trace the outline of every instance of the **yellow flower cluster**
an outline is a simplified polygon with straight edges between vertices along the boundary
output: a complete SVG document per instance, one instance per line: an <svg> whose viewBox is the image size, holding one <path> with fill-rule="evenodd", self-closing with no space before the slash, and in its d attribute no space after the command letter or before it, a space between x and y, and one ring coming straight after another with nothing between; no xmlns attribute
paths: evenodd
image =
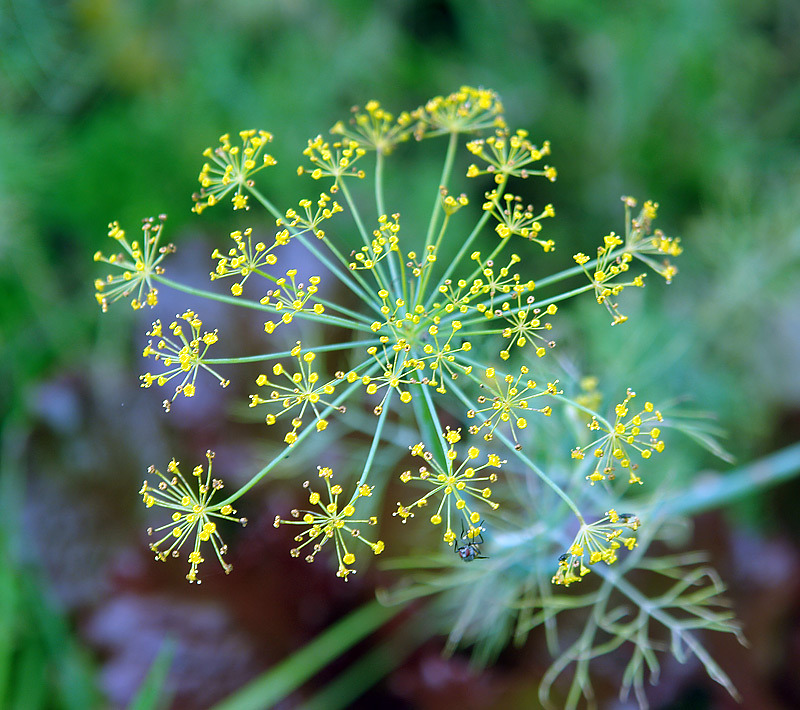
<svg viewBox="0 0 800 710"><path fill-rule="evenodd" d="M239 280L231 286L231 292L235 297L242 294L244 282L254 273L266 276L263 268L277 264L277 257L273 252L275 247L288 243L288 233L284 238L279 234L268 248L262 241L252 244L252 228L246 228L243 232L239 230L231 232L230 236L236 246L232 248L225 255L216 248L212 254L212 258L218 260L215 271L210 273L211 280L233 276L242 276Z"/></svg>
<svg viewBox="0 0 800 710"><path fill-rule="evenodd" d="M146 305L153 307L158 303L158 291L153 284L153 277L165 273L160 263L166 254L176 251L173 244L159 245L166 215L160 215L157 222L153 217L143 220L142 228L143 234L141 243L137 241L128 242L125 232L116 221L109 224L108 236L116 241L124 252L106 256L99 250L94 255L94 261L106 263L120 269L120 273L110 274L104 279L95 279L96 298L104 313L108 308L108 304L135 294L131 301L132 309L137 310Z"/></svg>
<svg viewBox="0 0 800 710"><path fill-rule="evenodd" d="M310 276L308 286L301 282L296 281L297 269L291 269L286 272L286 276L274 280L275 288L269 289L259 302L264 306L268 306L270 310L280 316L279 321L265 320L264 328L265 332L272 333L278 325L291 323L297 313L307 312L319 315L324 314L325 308L321 302L314 302L308 308L307 305L319 290L320 276Z"/></svg>
<svg viewBox="0 0 800 710"><path fill-rule="evenodd" d="M276 221L278 227L285 225L288 227L281 232L275 238L282 237L288 241L291 229L294 236L301 236L308 231L319 239L324 239L325 233L319 226L322 222L331 218L335 214L343 211L343 208L326 193L321 193L316 202L316 210L312 213L313 202L309 199L300 199L299 206L304 214L298 213L295 209L291 208L285 212L285 220L279 217Z"/></svg>
<svg viewBox="0 0 800 710"><path fill-rule="evenodd" d="M194 543L188 557L190 568L187 578L190 582L200 583L197 574L199 565L204 561L201 550L202 543L209 541L226 575L233 567L222 558L228 550L220 537L214 518L234 521L246 526L247 519L234 517L236 512L230 504L211 504L215 493L223 488L222 480L211 478L213 452L209 450L206 454L208 464L205 474L202 466L196 466L191 473L196 480L196 490L182 474L178 462L173 459L167 466L168 477L151 465L147 472L161 480L153 487L146 479L140 490L144 504L148 507L163 507L174 511L169 522L154 529L148 529L148 535L168 531L149 547L155 552L157 560L164 561L169 557L178 557L180 548L194 535Z"/></svg>
<svg viewBox="0 0 800 710"><path fill-rule="evenodd" d="M499 97L494 91L466 86L462 86L459 90L446 96L438 96L431 99L423 106L411 112L411 116L419 122L415 129L415 134L418 139L440 135L449 135L479 131L489 128L504 128L503 107Z"/></svg>
<svg viewBox="0 0 800 710"><path fill-rule="evenodd" d="M651 255L676 256L682 252L679 238L667 237L660 229L652 233L652 220L656 218L658 204L651 201L646 202L637 218L631 217L631 209L637 204L633 197L622 197L625 207L625 239L612 232L605 236L603 245L597 248L597 258L594 262L586 255L580 252L574 255L574 260L580 265L593 287L598 304L604 305L612 316L612 326L627 321L627 317L620 312L618 304L614 299L628 286L643 287L646 274L640 274L627 282L621 276L627 272L634 257L643 262L664 278L669 285L678 270L666 258L658 263ZM590 273L589 268L593 264L595 270Z"/></svg>
<svg viewBox="0 0 800 710"><path fill-rule="evenodd" d="M310 482L306 481L303 486L310 491L308 499L312 509L308 510L291 510L292 519L285 520L276 515L274 522L274 528L284 524L303 526L307 528L294 537L299 544L291 550L292 557L299 557L306 546L311 546L305 558L308 563L313 562L317 554L329 540L333 540L338 560L337 576L347 581L349 575L357 571L351 567L355 562L355 555L348 546L348 540L352 538L368 546L376 556L384 550L384 543L380 540L373 542L363 537L361 530L363 525L375 526L378 518L355 519L354 517L359 499L371 496L373 488L365 484L358 486L346 504L341 505L340 499L343 489L339 484L331 484L332 470L327 467L321 467L318 474L325 482L327 493L327 503L319 493L310 489Z"/></svg>
<svg viewBox="0 0 800 710"><path fill-rule="evenodd" d="M363 179L365 175L364 171L353 166L366 152L365 148L361 147L357 141L350 139L335 142L331 145L319 135L315 138L309 140L306 148L303 152L314 166L310 172L311 177L316 180L326 177L334 177L334 182L329 192L338 192L340 182L343 177L355 177ZM298 170L298 174L302 175L307 170L301 166Z"/></svg>
<svg viewBox="0 0 800 710"><path fill-rule="evenodd" d="M538 236L542 228L541 220L546 218L555 216L554 206L548 203L540 214L536 214L532 205L523 206L523 202L521 197L506 193L501 196L494 190L487 194L483 209L490 212L498 221L495 230L501 238L507 238L513 235L518 235L524 238L537 243L547 252L555 250L555 242L551 239L543 240Z"/></svg>
<svg viewBox="0 0 800 710"><path fill-rule="evenodd" d="M393 114L383 109L378 101L372 100L365 105L365 112L361 112L359 107L353 107L352 111L353 115L348 125L341 121L337 122L331 129L330 133L340 135L367 150L372 150L385 155L389 155L397 144L408 140L414 131L415 120L409 112L402 112L396 119Z"/></svg>
<svg viewBox="0 0 800 710"><path fill-rule="evenodd" d="M502 423L508 423L515 448L519 451L522 447L517 439L516 430L527 429L528 423L525 413L532 411L537 411L548 417L553 413L550 404L539 408L530 407L531 400L540 397L563 393L557 389L558 380L548 384L545 388L537 391L537 382L527 377L530 369L526 366L521 366L519 375L506 374L501 378L505 388L498 380L498 374L493 366L485 370L486 382L479 385L490 392L489 396L479 395L477 400L478 408L469 410L465 415L470 419L478 418L482 420L480 424L470 426L469 434L477 434L484 430L483 438L487 441L492 441L495 430Z"/></svg>
<svg viewBox="0 0 800 710"><path fill-rule="evenodd" d="M221 511L259 481L310 433L336 431L346 409L370 408L375 415L372 442L351 497L341 497L350 483L332 483L330 467L319 468L328 496L308 493L311 508L275 522L305 526L292 553L312 561L328 539L334 539L340 578L352 575L355 556L348 544L353 536L380 553L384 544L361 538L362 527L377 524L374 517L355 518L357 503L371 493L387 420L404 432L410 420L430 438L409 448L424 464L399 476L426 489L409 504L398 503L395 516L406 522L425 506L431 506L430 522L443 527L442 538L465 561L484 558L481 505L497 510L492 492L503 449L562 499L582 525L582 535L560 566L556 581L565 585L584 574L583 552L611 563L633 518L609 514L601 521L587 526L576 502L524 453L537 434L533 425L560 419L531 419L531 411L549 418L557 401L584 412L597 439L572 451L575 460L593 452L598 464L587 477L592 484L614 478L616 466L628 470L631 482L641 482L629 455L634 448L645 458L663 449L658 422L662 417L649 402L633 417L627 412L632 392L617 407L613 425L595 413L596 397L576 402L563 398L558 379L541 359L555 344L556 315L563 300L591 291L618 324L625 321L616 299L626 286L644 286L644 276L629 277L630 264L637 258L669 281L676 272L667 258L680 254L680 242L652 228L658 206L649 200L634 217L635 199L625 198L625 233L607 233L594 259L579 252L574 258L579 265L534 282L519 253L534 241L537 263L547 260L556 247L545 226L555 215L553 204L535 207L512 190L511 182L535 176L556 181L549 140L534 144L526 131L507 128L501 101L493 91L466 86L396 115L373 100L333 126L331 141L319 136L308 140L299 174L323 181L323 188L280 210L255 185L254 176L276 161L266 150L273 134L249 129L206 150L193 210L198 214L229 196L235 211L263 207L275 226L272 236L259 236L263 227L240 226L229 234L234 245L213 250L212 281L229 280L231 296L174 283L164 278L161 260L174 247L159 244L164 220L145 220L143 241L129 243L117 222L108 231L125 253L96 259L117 267L121 273L96 282L97 298L104 310L115 300L131 296L134 308L157 304L158 287L169 287L262 313L271 353L210 360L208 349L217 342L218 331L204 331L197 313L189 309L166 327L154 321L144 353L160 367L141 376L142 387L173 383L176 395L194 396L198 371L205 370L227 385L214 366L263 362L249 406L265 413L266 425L283 424L284 450L231 497ZM447 136L442 176L431 189L432 207L426 229L393 204L382 182L394 149L414 136L418 140ZM480 450L469 442L457 453L462 430L443 426L441 414L469 420L469 435L491 443L484 462L477 465ZM305 350L293 332L289 351L280 339L289 326L319 325L325 341ZM482 175L494 180L478 208L459 188ZM584 271L590 284L538 298L541 291ZM175 482L165 486L187 496L175 463ZM158 497L146 486L144 502L155 506ZM371 185L347 178L364 178L370 168L375 176ZM466 151L466 176L459 166L459 150ZM209 498L191 502L207 513ZM218 540L210 527L199 540Z"/></svg>
<svg viewBox="0 0 800 710"><path fill-rule="evenodd" d="M334 407L329 400L341 378L320 383L319 374L311 368L316 356L312 351L302 352L302 342L298 341L291 351L291 356L296 358L298 365L297 370L291 374L278 362L272 368L272 378L283 378L283 383L269 377L265 374L259 374L255 381L258 387L270 387L268 396L264 398L257 394L250 395L250 407L256 407L263 404L276 406L280 409L277 414L271 412L267 414L265 420L268 425L274 425L281 415L292 415L291 422L293 429L284 436L284 442L292 446L297 440L297 432L301 425L308 410L312 411L316 420L316 431L324 431L329 423L320 413L320 407ZM337 408L342 413L347 410L342 406Z"/></svg>
<svg viewBox="0 0 800 710"><path fill-rule="evenodd" d="M167 327L174 337L166 336L160 319L154 322L147 334L156 340L150 340L143 351L143 357L151 357L166 369L156 375L148 372L140 376L141 387L150 388L154 382L161 387L177 377L181 381L176 385L172 399L163 401L165 409L169 411L171 403L179 393L191 398L195 393L195 383L198 372L201 368L215 376L222 387L228 387L229 381L221 376L204 361L208 348L219 340L217 331L206 331L201 335L202 322L193 311L189 310L175 317L189 325L189 335L187 335L182 324L176 319Z"/></svg>
<svg viewBox="0 0 800 710"><path fill-rule="evenodd" d="M641 411L629 417L629 403L637 394L628 388L625 399L615 407L616 418L613 425L594 416L586 426L593 432L604 432L601 436L585 446L572 449L572 458L582 460L590 449L597 461L594 471L586 477L593 485L599 481L615 479L616 463L629 472L629 483L643 483L637 474L638 464L632 463L627 447L634 449L645 459L650 458L653 452L659 453L664 450L664 442L660 439L661 427L653 425L663 423L663 417L660 411L656 410L651 402L645 402L644 407Z"/></svg>
<svg viewBox="0 0 800 710"><path fill-rule="evenodd" d="M592 274L587 270L586 265L590 260L588 256L582 253L575 254L573 258L583 269L590 281L594 289L597 303L605 306L613 318L612 325L627 322L627 317L620 313L618 304L613 298L620 294L626 286L643 287L646 274L641 274L635 277L630 281L622 281L619 277L629 270L632 257L632 253L615 251L617 247L623 244L623 240L613 232L604 237L604 245L597 248L597 257L596 266Z"/></svg>
<svg viewBox="0 0 800 710"><path fill-rule="evenodd" d="M398 244L399 240L397 235L400 230L399 219L399 214L393 214L390 219L387 215L381 215L378 219L379 227L373 231L373 238L370 243L354 254L354 261L349 263L349 268L353 270L362 269L367 270L374 269L377 263L384 259L391 251L399 252Z"/></svg>
<svg viewBox="0 0 800 710"><path fill-rule="evenodd" d="M608 511L603 519L590 524L582 524L568 551L560 556L557 571L551 580L554 584L566 586L578 581L591 571L589 565L593 565L601 561L610 565L617 561L617 552L623 545L631 551L636 545L636 537L630 534L638 529L640 522L637 516L627 513L619 514L613 509Z"/></svg>
<svg viewBox="0 0 800 710"><path fill-rule="evenodd" d="M550 141L545 141L540 149L527 139L527 131L518 130L513 134L506 128L496 130L495 135L485 139L475 139L467 144L468 151L488 165L482 169L473 163L468 167L467 176L471 178L486 174L493 175L496 183L504 184L510 176L526 178L532 175L542 175L552 182L556 181L557 173L555 168L547 165L538 170L532 170L527 167L551 153Z"/></svg>
<svg viewBox="0 0 800 710"><path fill-rule="evenodd" d="M626 220L626 249L630 250L633 254L665 279L667 283L671 283L672 279L677 273L677 269L667 258L657 261L651 256L670 257L676 257L683 253L679 238L667 237L661 229L652 230L652 223L657 214L658 204L649 200L644 203L638 217L632 217L631 210L636 206L637 202L634 198L625 196L622 200L625 206Z"/></svg>
<svg viewBox="0 0 800 710"><path fill-rule="evenodd" d="M264 168L276 164L275 159L269 154L264 152L265 147L274 137L266 131L249 129L238 132L242 145L232 145L229 134L225 134L220 137L220 145L214 149L208 148L202 154L211 161L203 165L198 179L201 184L201 190L193 195L195 204L192 210L199 214L206 208L215 205L233 191L232 201L234 209L249 209L248 195L243 192L253 185L251 176Z"/></svg>
<svg viewBox="0 0 800 710"><path fill-rule="evenodd" d="M430 487L429 491L408 505L398 502L398 509L392 514L399 517L403 523L414 517L414 509L426 508L430 501L441 495L439 503L429 521L434 525L446 524L443 539L451 547L458 538L453 528L453 517L461 516L468 527L467 537L474 537L471 531L476 529L482 517L480 513L471 507L470 498L490 506L495 511L500 505L490 500L493 491L486 483L496 483L497 475L493 470L483 476L476 475L487 469L499 469L505 462L493 453L488 454L486 462L478 466L471 464L480 454L480 449L470 446L463 461L456 468L454 462L458 456L454 445L461 440L460 430L447 429L443 434L443 440L447 447L444 458L446 468L441 465L433 454L420 442L410 448L412 455L423 459L426 463L419 467L415 475L409 470L402 473L399 479L404 483L418 481Z"/></svg>

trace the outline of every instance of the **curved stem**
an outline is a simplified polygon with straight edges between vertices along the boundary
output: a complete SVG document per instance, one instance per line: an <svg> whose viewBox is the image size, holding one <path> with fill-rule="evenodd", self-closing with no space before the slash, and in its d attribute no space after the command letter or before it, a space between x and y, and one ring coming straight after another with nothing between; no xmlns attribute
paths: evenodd
<svg viewBox="0 0 800 710"><path fill-rule="evenodd" d="M502 442L507 449L523 463L530 468L541 481L555 492L566 504L582 525L585 524L585 520L573 500L543 471L530 459L520 451L516 450L513 442L499 430L495 430L493 436ZM472 403L460 387L451 381L450 386L453 391L466 407L473 409Z"/></svg>
<svg viewBox="0 0 800 710"><path fill-rule="evenodd" d="M289 456L290 450L317 429L314 422L310 422L297 437L294 443L286 446L269 462L245 484L229 497L208 509L211 513L228 504L232 504L264 478L276 465ZM347 389L320 413L319 417L323 417L337 408L362 384L360 378L347 387ZM365 374L371 375L380 367L374 362Z"/></svg>
<svg viewBox="0 0 800 710"><path fill-rule="evenodd" d="M325 265L328 270L342 283L352 291L362 300L379 313L379 307L371 296L369 287L359 274L350 270L348 261L331 242L326 236L323 240L326 246L339 262L343 269L330 261L326 255L307 238L306 230L299 230L287 226L293 237L298 239L303 246ZM248 187L249 191L276 220L284 220L283 216L271 202L254 187Z"/></svg>
<svg viewBox="0 0 800 710"><path fill-rule="evenodd" d="M449 180L453 165L458 141L458 134L454 132L450 133L447 151L443 168L437 188L446 186ZM432 242L438 219L438 215L441 208L441 196L438 189L428 227L424 247L421 253L425 255L427 248Z"/></svg>
<svg viewBox="0 0 800 710"><path fill-rule="evenodd" d="M371 239L363 223L359 212L345 181L340 182L340 188L350 209L352 215L365 247L371 249ZM389 281L383 267L383 263L377 260L373 268L370 270L381 288L386 288Z"/></svg>
<svg viewBox="0 0 800 710"><path fill-rule="evenodd" d="M212 292L196 288L173 281L162 276L155 276L154 280L168 287L199 297L222 302L267 313L280 315L281 312L251 300ZM318 314L306 311L296 311L291 315L300 319L338 325L350 329L366 332L372 332L370 327L364 323L357 322L331 315Z"/></svg>
<svg viewBox="0 0 800 710"><path fill-rule="evenodd" d="M375 455L377 452L383 429L389 409L389 404L393 394L393 390L391 387L383 403L381 412L376 426L371 445L361 476L356 484L355 489L351 503L358 497L358 490L366 481L370 471Z"/></svg>
<svg viewBox="0 0 800 710"><path fill-rule="evenodd" d="M383 176L384 155L379 149L376 153L375 188L375 197L378 216L386 214L384 203Z"/></svg>
<svg viewBox="0 0 800 710"><path fill-rule="evenodd" d="M230 358L220 358L204 359L202 363L211 365L230 364L235 364L267 361L292 356L292 350L283 351L249 356ZM380 339L371 339L373 340L356 341L352 341L319 346L310 348L314 353L342 350L359 347L367 347L380 344Z"/></svg>

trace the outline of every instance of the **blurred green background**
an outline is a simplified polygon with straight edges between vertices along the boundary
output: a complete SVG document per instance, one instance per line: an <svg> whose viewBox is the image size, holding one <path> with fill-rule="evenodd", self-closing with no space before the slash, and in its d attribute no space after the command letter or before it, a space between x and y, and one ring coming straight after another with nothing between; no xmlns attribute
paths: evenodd
<svg viewBox="0 0 800 710"><path fill-rule="evenodd" d="M167 212L169 235L199 274L208 268L208 233L225 234L230 214L210 210L202 223L189 211L203 150L222 133L252 127L273 131L278 162L295 166L306 141L372 97L398 112L465 84L493 88L502 96L510 126L528 129L534 142L550 139L560 179L546 193L559 215L549 226L561 265L622 223L621 194L660 202L659 226L684 240L679 277L668 289L653 278L644 298L635 302L630 325L597 338L607 319L592 304L576 309L575 321L587 337L584 368L598 363L613 382L635 371L638 385L689 395L699 408L717 412L732 454L745 462L800 439L800 4L796 0L512 1L228 0L224 3L142 0L0 1L0 413L2 420L3 563L0 573L0 706L12 708L118 708L131 704L165 636L176 639L162 707L207 708L292 652L372 594L373 577L348 586L288 565L282 542L264 541L268 518L250 510L257 522L241 540L240 583L188 589L174 568L152 564L137 533L144 526L134 491L148 463L168 460L177 445L192 451L235 443L253 433L201 418L218 402L202 403L195 417L162 424L155 399L138 392L136 374L146 320L118 307L102 319L93 297L94 251L106 248L106 223L115 218L130 229L147 215ZM729 673L742 681L747 707L800 707L800 688L783 658L800 657L800 565L795 482L736 507L732 514L698 521L697 546L713 548L754 646L749 653L720 650ZM535 707L536 657L509 654L496 669L479 675L460 658L442 660L435 639L373 673L378 686L351 707L446 708ZM655 707L729 707L724 696L689 669L669 676L675 683L652 696ZM277 204L295 204L298 186L266 170L264 188ZM279 707L300 707L305 694L341 677L336 665L309 690L296 692ZM264 589L255 603L242 589ZM677 347L660 349L665 334Z"/></svg>

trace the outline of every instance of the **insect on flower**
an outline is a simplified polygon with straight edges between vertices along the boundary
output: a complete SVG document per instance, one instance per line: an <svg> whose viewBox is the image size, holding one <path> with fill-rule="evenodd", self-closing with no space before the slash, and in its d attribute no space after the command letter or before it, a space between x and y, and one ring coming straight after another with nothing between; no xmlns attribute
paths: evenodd
<svg viewBox="0 0 800 710"><path fill-rule="evenodd" d="M478 526L465 532L462 525L461 539L468 541L464 545L456 547L455 551L464 562L470 562L476 559L487 559L489 557L481 555L480 545L484 543L482 536L483 527L481 522Z"/></svg>

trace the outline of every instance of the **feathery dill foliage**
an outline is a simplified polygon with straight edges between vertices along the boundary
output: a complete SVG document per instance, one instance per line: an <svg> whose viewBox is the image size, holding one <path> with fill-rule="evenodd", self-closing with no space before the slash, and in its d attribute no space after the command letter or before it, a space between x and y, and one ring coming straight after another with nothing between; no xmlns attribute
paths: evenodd
<svg viewBox="0 0 800 710"><path fill-rule="evenodd" d="M614 326L626 322L617 299L626 287L643 287L646 267L670 282L677 272L669 259L681 252L680 242L652 227L658 204L624 197L624 232L595 239L597 257L575 254L576 267L549 274L548 259L557 246L546 232L555 207L530 205L513 192L520 180L556 180L549 142L532 143L526 131L508 128L499 97L491 91L466 87L394 116L374 100L333 126L330 137L309 139L297 175L317 187L288 209L279 209L256 187L256 174L277 164L266 149L273 135L248 129L206 150L193 209L198 214L229 199L234 210L262 209L275 220L274 234L252 227L230 233L231 244L214 249L211 281L229 284L230 296L169 281L161 261L175 247L159 246L165 218L144 220L142 241L130 241L115 221L108 232L124 253L94 256L117 270L95 284L102 308L128 297L134 309L158 303L158 285L261 312L268 343L295 320L325 325L325 343L297 342L293 348L265 353L249 405L280 431L286 447L238 490L212 501L221 484L198 466L196 494L173 459L157 488L144 483L144 503L173 509L164 537L152 545L158 560L177 555L194 530L188 579L197 583L203 543L210 543L226 572L230 571L213 517L235 521L232 505L308 437L337 437L337 421L366 409L371 424L359 471L336 475L324 461L317 468L325 490L306 479L308 508L275 518L275 526L300 526L291 555L313 562L325 548L336 550L336 574L346 582L367 550L379 555L387 546L368 531L425 519L437 531L414 585L394 596L436 594L453 621L450 643L473 642L478 655L488 661L511 637L520 642L532 628L543 625L555 660L540 688L545 704L557 677L571 672L561 704L571 708L592 697L589 660L616 649L631 656L621 682L624 695L632 689L643 706L645 670L655 679L659 666L655 650L669 636L675 656L700 658L714 678L735 691L695 636L699 628L739 631L719 599L722 583L694 557L652 559L644 554L663 526L658 514L657 468L647 468L652 454L661 454L670 419L647 400L639 410L627 382L610 384L628 392L607 420L596 377L576 378L551 357L561 302L588 294L609 311ZM179 314L166 330L157 319L144 352L154 370L141 376L142 386L170 386L170 401L216 381L226 387L236 365L255 358L209 359L209 346L234 334L204 330L195 311ZM397 147L411 142L445 153L440 181L432 185L429 224L422 234L404 232L404 205L388 201L382 180ZM387 420L418 431L406 462L398 462L388 494L406 498L382 521L372 490L387 491L387 463L378 450L398 444L383 434ZM652 598L628 581L630 569L673 580ZM565 646L557 633L556 616L583 613L583 630ZM284 247L300 244L319 273L300 277L305 272ZM476 205L467 198L469 180L489 178L493 186ZM244 297L244 282L260 284L260 301ZM587 593L562 589L585 579L595 569ZM454 174L459 150L467 155L467 174ZM516 250L526 244L535 257L526 263ZM343 233L360 240L356 250L344 245ZM442 427L441 412L464 426ZM345 291L346 298L331 300L323 295ZM326 282L338 282L340 290L322 288ZM631 483L636 496L623 502Z"/></svg>

